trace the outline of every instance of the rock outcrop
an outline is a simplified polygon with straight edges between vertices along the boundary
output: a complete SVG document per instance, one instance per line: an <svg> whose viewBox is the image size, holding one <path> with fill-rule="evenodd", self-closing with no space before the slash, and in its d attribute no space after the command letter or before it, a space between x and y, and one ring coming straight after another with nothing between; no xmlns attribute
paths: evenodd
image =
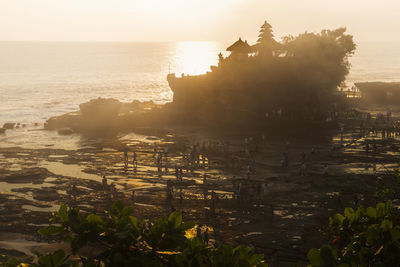
<svg viewBox="0 0 400 267"><path fill-rule="evenodd" d="M9 122L7 124L6 122L3 126L4 129L14 129L14 128L16 124L17 123L13 123Z"/></svg>
<svg viewBox="0 0 400 267"><path fill-rule="evenodd" d="M64 135L75 133L81 133L93 136L111 136L123 131L131 131L137 128L146 127L162 128L168 123L168 105L157 105L150 101L144 102L134 101L130 103L122 103L114 99L110 99L98 98L82 104L79 111L68 113L63 115L50 118L45 124L45 129L50 130L57 130L59 134Z"/></svg>

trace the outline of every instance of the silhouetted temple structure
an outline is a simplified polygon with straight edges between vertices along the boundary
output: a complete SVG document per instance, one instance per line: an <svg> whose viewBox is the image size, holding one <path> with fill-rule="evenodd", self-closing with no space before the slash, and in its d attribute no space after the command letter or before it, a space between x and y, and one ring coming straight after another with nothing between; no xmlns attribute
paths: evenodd
<svg viewBox="0 0 400 267"><path fill-rule="evenodd" d="M344 80L348 70L347 56L351 54L355 47L351 35L344 35L345 29L338 29L334 31L325 30L318 34L305 33L296 37L290 36L283 38L283 42L279 42L274 39L271 25L266 22L261 27L259 38L253 46L240 38L225 50L232 53L225 59L220 52L218 66L211 66L211 71L203 75L176 77L174 73L167 76L168 82L174 94L173 101L170 105L171 113L175 120L185 122L204 123L263 123L267 120L290 120L325 121L339 106L343 99L336 89ZM327 53L327 49L332 49L331 53Z"/></svg>

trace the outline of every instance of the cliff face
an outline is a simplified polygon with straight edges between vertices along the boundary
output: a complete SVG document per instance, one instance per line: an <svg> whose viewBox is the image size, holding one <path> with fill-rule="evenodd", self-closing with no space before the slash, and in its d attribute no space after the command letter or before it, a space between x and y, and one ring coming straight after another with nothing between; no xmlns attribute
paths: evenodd
<svg viewBox="0 0 400 267"><path fill-rule="evenodd" d="M400 105L400 83L395 83L373 82L364 82L360 83L356 83L357 88L361 91L362 95L364 101L371 103L383 104Z"/></svg>
<svg viewBox="0 0 400 267"><path fill-rule="evenodd" d="M266 62L264 58L247 57L224 62L205 75L177 77L171 73L167 78L174 95L171 111L175 121L186 122L195 121L204 123L249 124L263 123L267 120L275 119L279 116L279 120L306 121L324 121L330 113L336 111L344 105L344 96L335 94L336 90L329 87L330 80L325 76L309 73L302 75L297 72L298 68L292 58L276 58L270 57Z"/></svg>

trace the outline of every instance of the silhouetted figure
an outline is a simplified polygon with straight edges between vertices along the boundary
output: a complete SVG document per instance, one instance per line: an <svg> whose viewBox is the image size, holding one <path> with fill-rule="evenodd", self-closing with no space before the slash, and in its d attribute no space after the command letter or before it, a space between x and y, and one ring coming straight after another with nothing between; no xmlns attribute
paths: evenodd
<svg viewBox="0 0 400 267"><path fill-rule="evenodd" d="M306 176L306 171L307 167L305 162L301 164L301 168L300 173L301 176Z"/></svg>
<svg viewBox="0 0 400 267"><path fill-rule="evenodd" d="M200 224L199 224L196 229L196 236L201 239L202 239L202 230L201 229L202 225Z"/></svg>
<svg viewBox="0 0 400 267"><path fill-rule="evenodd" d="M124 160L125 168L127 168L128 164L128 152L126 148L124 150Z"/></svg>
<svg viewBox="0 0 400 267"><path fill-rule="evenodd" d="M172 196L173 191L172 193L173 190L172 183L169 179L167 182L167 188L166 186L167 193L166 191L167 195L167 200L168 202L172 200L173 194Z"/></svg>
<svg viewBox="0 0 400 267"><path fill-rule="evenodd" d="M136 199L135 191L133 190L131 195L131 199L132 205L133 207L135 205Z"/></svg>
<svg viewBox="0 0 400 267"><path fill-rule="evenodd" d="M102 184L103 190L107 190L108 184L107 183L107 179L105 175L103 175L102 182Z"/></svg>
<svg viewBox="0 0 400 267"><path fill-rule="evenodd" d="M134 150L133 155L132 163L134 168L137 168L138 163L137 162L137 154Z"/></svg>
<svg viewBox="0 0 400 267"><path fill-rule="evenodd" d="M157 145L155 142L153 145L153 157L155 157L157 153Z"/></svg>
<svg viewBox="0 0 400 267"><path fill-rule="evenodd" d="M204 233L204 241L207 246L209 242L209 232L208 227L207 227Z"/></svg>
<svg viewBox="0 0 400 267"><path fill-rule="evenodd" d="M329 165L325 164L323 170L323 175L326 176L330 173L329 172L328 166Z"/></svg>

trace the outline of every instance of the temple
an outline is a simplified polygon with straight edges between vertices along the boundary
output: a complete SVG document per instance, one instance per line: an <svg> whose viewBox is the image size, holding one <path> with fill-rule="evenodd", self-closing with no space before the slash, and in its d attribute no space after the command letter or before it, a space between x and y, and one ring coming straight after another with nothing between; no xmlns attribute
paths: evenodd
<svg viewBox="0 0 400 267"><path fill-rule="evenodd" d="M280 110L280 120L289 120L324 121L343 101L343 96L338 93L337 87L343 82L348 71L347 57L355 47L349 46L348 48L343 45L353 44L352 39L347 43L343 42L343 38L349 38L342 29L331 31L323 31L319 34L311 34L307 33L300 35L296 38L291 36L285 37L282 42L275 41L271 25L266 20L260 29L257 42L251 46L247 41L240 38L226 49L231 54L225 58L220 52L218 66L210 66L211 71L201 75L177 77L173 73L167 76L168 83L174 94L170 109L174 121L181 121L185 123L192 121L210 123L222 123L255 122L264 121ZM321 48L330 46L340 52L336 54L330 54Z"/></svg>

